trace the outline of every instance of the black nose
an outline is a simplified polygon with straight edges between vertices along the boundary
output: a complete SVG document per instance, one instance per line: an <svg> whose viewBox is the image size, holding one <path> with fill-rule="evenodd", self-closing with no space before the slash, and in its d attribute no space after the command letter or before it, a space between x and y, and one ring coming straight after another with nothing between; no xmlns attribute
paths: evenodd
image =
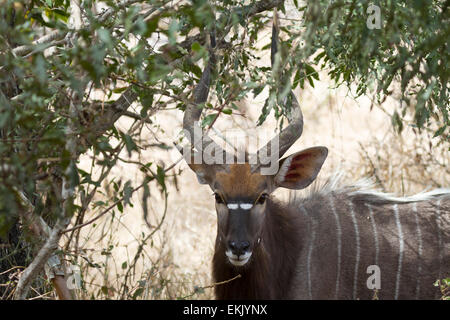
<svg viewBox="0 0 450 320"><path fill-rule="evenodd" d="M243 254L249 249L250 245L251 244L247 241L229 241L228 245L231 250L233 254L238 255L238 256Z"/></svg>

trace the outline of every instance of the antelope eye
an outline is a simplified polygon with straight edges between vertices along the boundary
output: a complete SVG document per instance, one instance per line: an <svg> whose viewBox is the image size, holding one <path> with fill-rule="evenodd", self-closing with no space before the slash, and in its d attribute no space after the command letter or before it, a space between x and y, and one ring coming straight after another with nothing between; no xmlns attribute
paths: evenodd
<svg viewBox="0 0 450 320"><path fill-rule="evenodd" d="M220 203L224 203L223 199L222 198L218 193L214 193L215 198L216 202L220 204Z"/></svg>
<svg viewBox="0 0 450 320"><path fill-rule="evenodd" d="M262 194L261 195L256 202L256 203L262 205L260 204L264 204L268 196L268 194L264 193Z"/></svg>

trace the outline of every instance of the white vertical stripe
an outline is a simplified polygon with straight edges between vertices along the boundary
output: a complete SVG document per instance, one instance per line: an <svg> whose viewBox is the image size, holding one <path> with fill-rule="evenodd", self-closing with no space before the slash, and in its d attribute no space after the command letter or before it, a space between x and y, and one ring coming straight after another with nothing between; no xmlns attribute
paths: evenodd
<svg viewBox="0 0 450 320"><path fill-rule="evenodd" d="M305 208L303 206L299 206L309 220L310 224L310 229L309 227L310 232L309 245L307 259L307 273L308 291L310 299L312 300L312 295L311 274L311 259L313 248L315 237L315 222L313 218L309 217L307 212Z"/></svg>
<svg viewBox="0 0 450 320"><path fill-rule="evenodd" d="M415 220L417 228L418 244L418 257L417 261L418 265L418 273L416 285L416 299L419 299L420 295L420 287L421 283L420 282L422 270L422 266L421 264L423 247L422 236L420 225L419 217L417 209L417 204L415 201L412 205L412 208L415 215Z"/></svg>
<svg viewBox="0 0 450 320"><path fill-rule="evenodd" d="M371 220L374 237L375 247L375 265L379 266L378 262L379 256L379 248L378 235L377 231L376 224L372 208L370 204L368 203L366 204L369 210L370 218Z"/></svg>
<svg viewBox="0 0 450 320"><path fill-rule="evenodd" d="M334 203L332 194L331 196L330 194L330 203L332 211L335 217L336 222L337 240L337 266L336 285L336 289L335 296L337 300L339 290L340 280L341 261L341 257L342 243L341 245L342 232L338 214L337 214Z"/></svg>
<svg viewBox="0 0 450 320"><path fill-rule="evenodd" d="M356 255L354 273L353 296L353 300L357 299L357 290L358 272L360 257L360 240L359 231L355 214L352 201L350 200L349 204L350 206L350 211L354 227L355 232L356 244Z"/></svg>
<svg viewBox="0 0 450 320"><path fill-rule="evenodd" d="M396 223L398 232L399 242L399 254L398 265L396 281L395 296L395 300L399 299L398 298L400 285L402 266L403 258L404 245L404 242L401 223L400 221L398 209L398 205L394 203L393 208L393 209L395 216Z"/></svg>
<svg viewBox="0 0 450 320"><path fill-rule="evenodd" d="M442 272L443 252L443 247L441 230L440 215L440 206L442 198L440 198L436 203L436 220L437 230L439 249L439 272L438 279L440 280L442 277Z"/></svg>

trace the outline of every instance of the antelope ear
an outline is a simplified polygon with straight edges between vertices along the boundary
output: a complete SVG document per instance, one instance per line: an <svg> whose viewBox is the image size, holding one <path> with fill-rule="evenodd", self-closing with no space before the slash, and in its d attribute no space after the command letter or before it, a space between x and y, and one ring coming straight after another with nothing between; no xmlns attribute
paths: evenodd
<svg viewBox="0 0 450 320"><path fill-rule="evenodd" d="M277 187L282 187L290 189L301 189L306 187L314 181L318 174L328 154L328 149L325 147L314 147L298 152L280 160L280 168L274 179L275 185Z"/></svg>

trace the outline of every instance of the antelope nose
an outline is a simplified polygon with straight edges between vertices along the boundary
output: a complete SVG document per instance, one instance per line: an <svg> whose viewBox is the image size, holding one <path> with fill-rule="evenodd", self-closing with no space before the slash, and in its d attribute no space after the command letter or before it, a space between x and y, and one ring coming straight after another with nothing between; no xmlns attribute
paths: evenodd
<svg viewBox="0 0 450 320"><path fill-rule="evenodd" d="M232 252L234 254L238 256L239 256L243 254L249 249L250 245L251 244L247 241L229 241L228 245Z"/></svg>

